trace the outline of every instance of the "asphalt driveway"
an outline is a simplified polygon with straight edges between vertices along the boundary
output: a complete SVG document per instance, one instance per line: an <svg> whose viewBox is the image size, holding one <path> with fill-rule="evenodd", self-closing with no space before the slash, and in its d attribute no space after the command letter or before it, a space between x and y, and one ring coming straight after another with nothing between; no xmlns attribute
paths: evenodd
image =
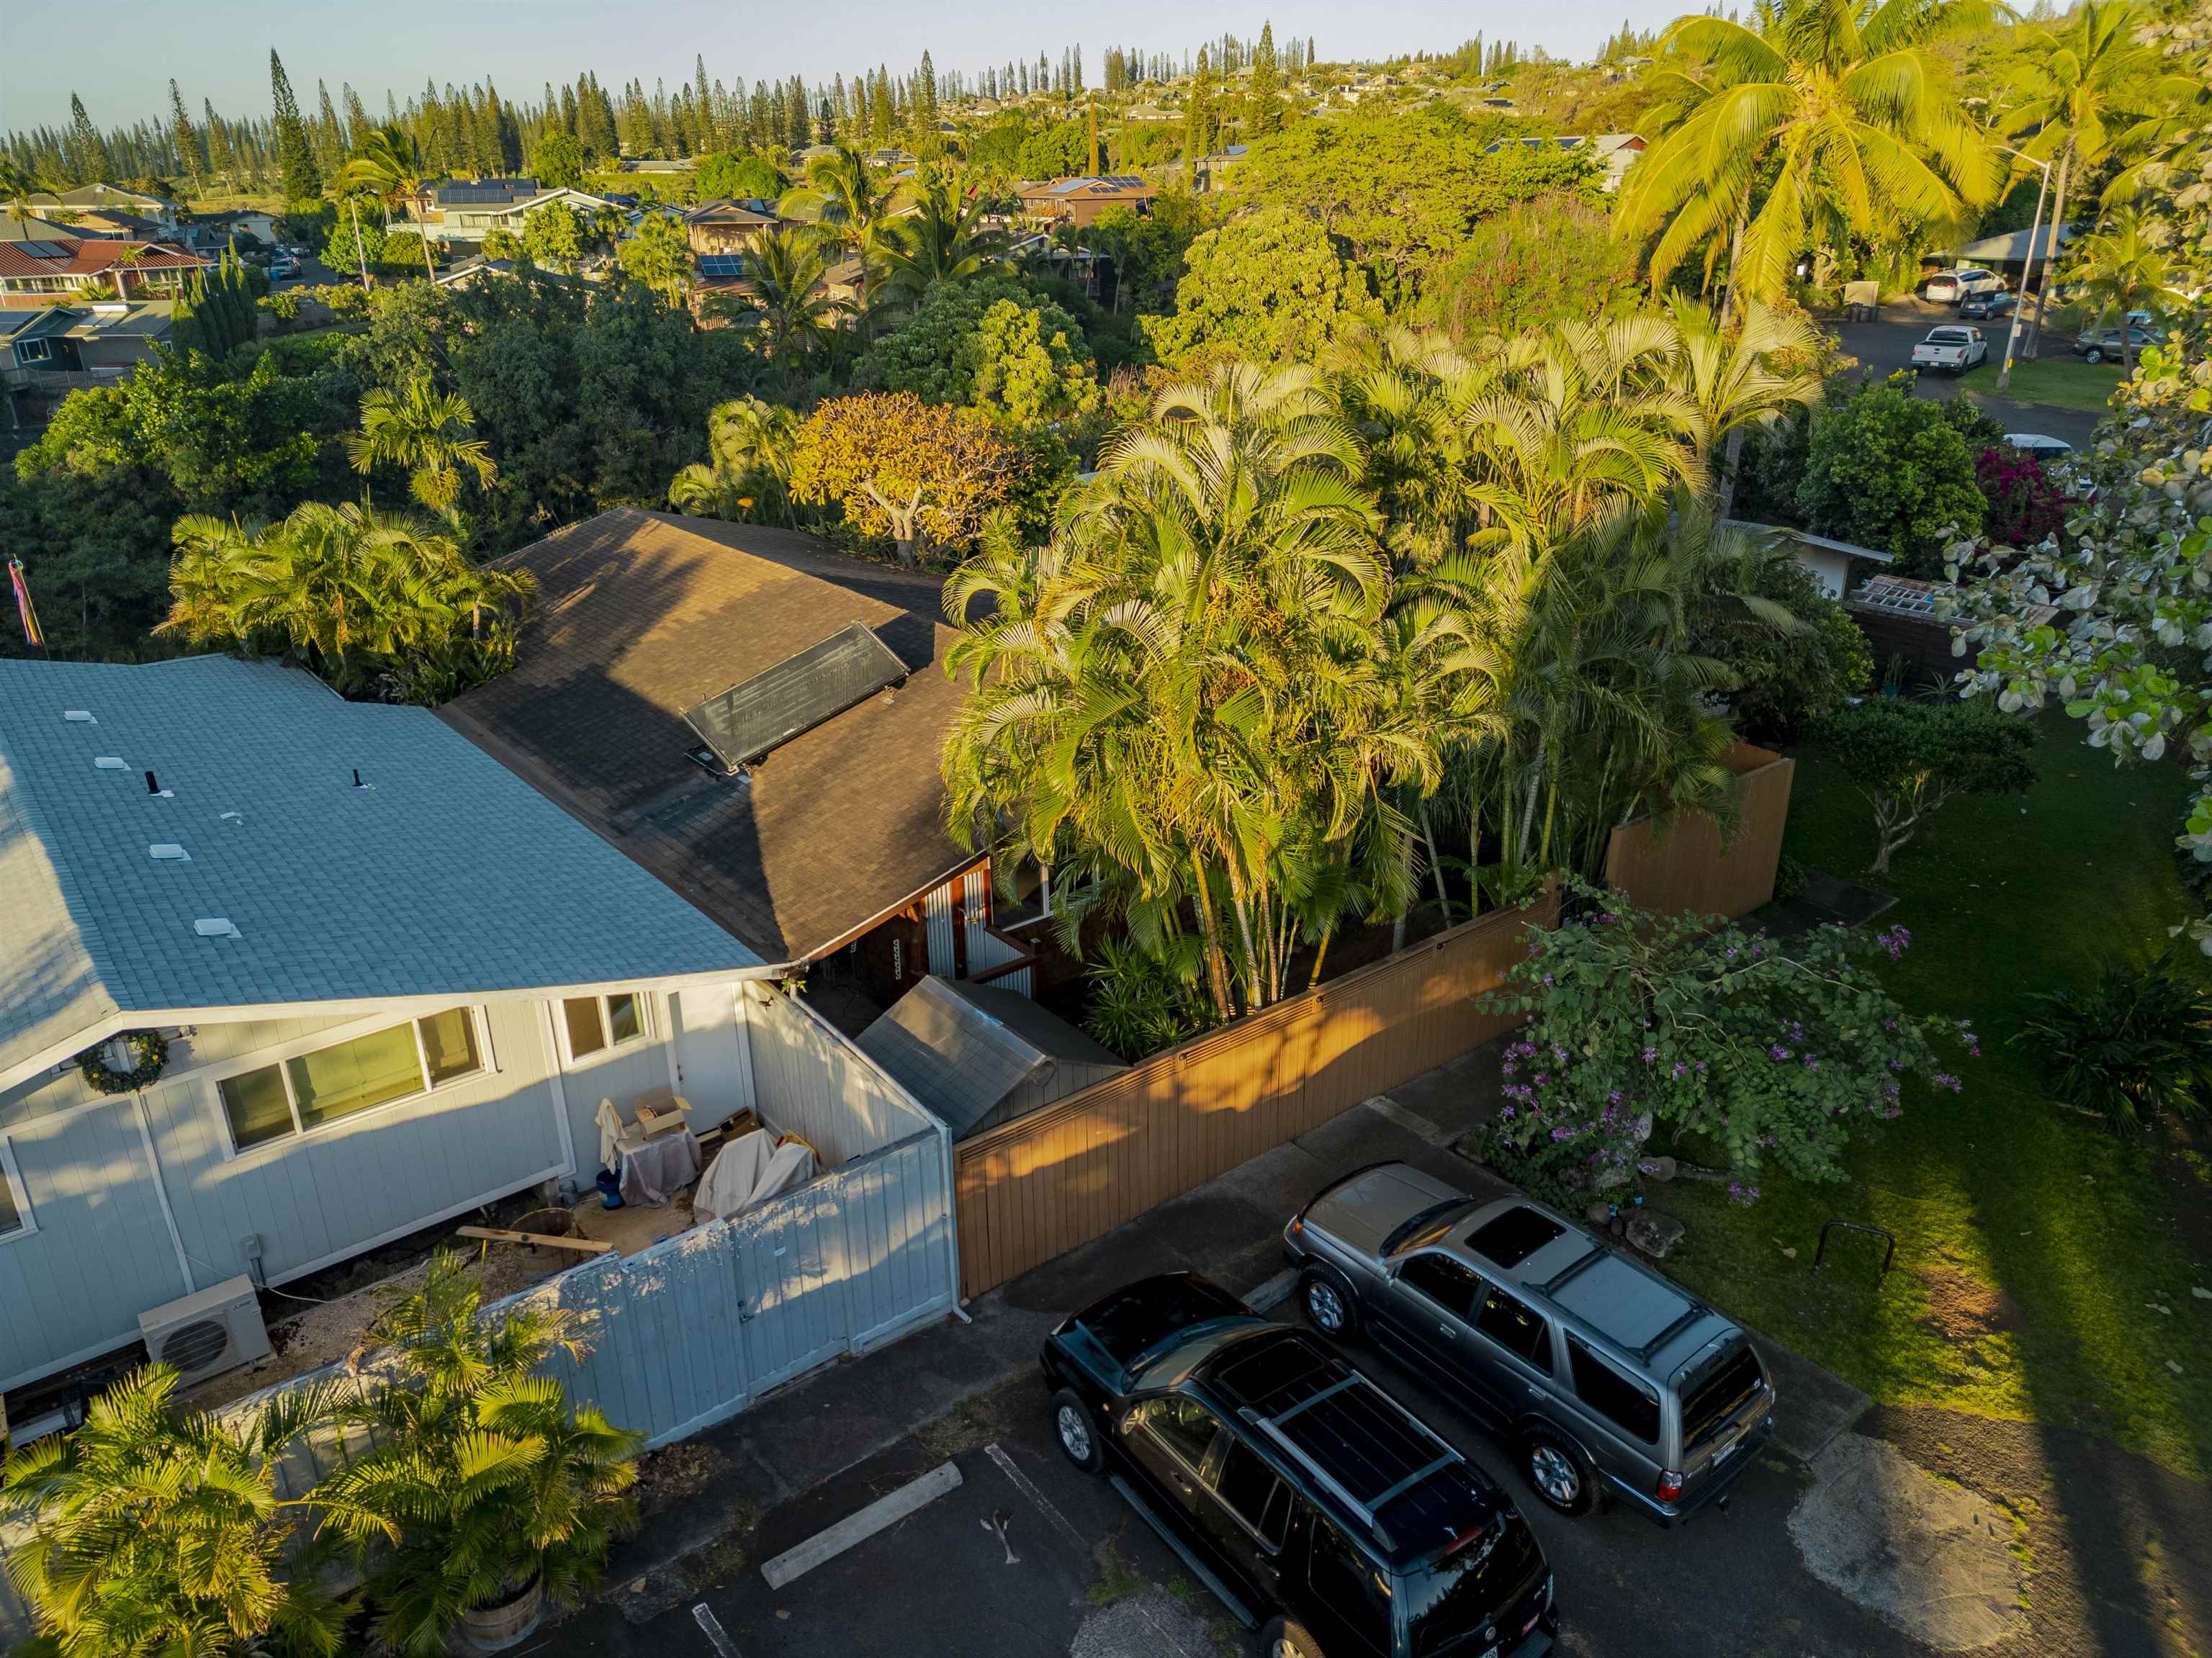
<svg viewBox="0 0 2212 1658"><path fill-rule="evenodd" d="M2081 448L2090 441L2099 416L2081 410L1998 398L1989 393L1997 376L2010 321L1983 325L1990 343L1990 361L1965 374L1922 374L1917 384L1917 396L1945 401L1971 388L1983 408L2009 431L2040 432ZM1878 322L1836 325L1832 329L1844 351L1858 360L1866 374L1877 378L1911 366L1911 352L1933 326L1958 321L1953 307L1913 300L1885 305ZM2046 329L2042 354L2046 358L2067 355L2069 341Z"/></svg>

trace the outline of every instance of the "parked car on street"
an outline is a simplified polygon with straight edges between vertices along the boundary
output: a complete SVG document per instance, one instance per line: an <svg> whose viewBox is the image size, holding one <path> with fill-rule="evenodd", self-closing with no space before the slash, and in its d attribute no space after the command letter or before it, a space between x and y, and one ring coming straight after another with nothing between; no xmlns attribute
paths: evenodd
<svg viewBox="0 0 2212 1658"><path fill-rule="evenodd" d="M2076 337L2072 349L2091 364L2123 357L2121 327L2113 325L2085 329ZM2131 322L2126 327L2126 351L2130 358L2148 345L2163 344L2166 337L2164 331L2153 325Z"/></svg>
<svg viewBox="0 0 2212 1658"><path fill-rule="evenodd" d="M1911 362L1915 368L1933 368L1960 374L1984 361L1988 354L1987 338L1978 328L1960 325L1944 325L1935 328L1911 349Z"/></svg>
<svg viewBox="0 0 2212 1658"><path fill-rule="evenodd" d="M1701 1301L1552 1211L1519 1196L1483 1203L1403 1163L1383 1163L1358 1171L1326 1188L1289 1222L1285 1244L1301 1272L1300 1299L1310 1322L1334 1339L1364 1334L1468 1402L1507 1438L1531 1487L1550 1506L1570 1515L1587 1512L1602 1491L1620 1495L1655 1521L1671 1525L1723 1495L1771 1433L1776 1392L1747 1333Z"/></svg>
<svg viewBox="0 0 2212 1658"><path fill-rule="evenodd" d="M2003 434L2003 443L2017 452L2048 464L2062 459L2074 452L2070 443L2047 434L2029 433L2007 433Z"/></svg>
<svg viewBox="0 0 2212 1658"><path fill-rule="evenodd" d="M1959 305L1959 315L1962 319L1999 320L2009 318L2017 307L2017 296L2007 290L1999 288L1968 294Z"/></svg>
<svg viewBox="0 0 2212 1658"><path fill-rule="evenodd" d="M1493 1482L1402 1406L1310 1333L1269 1322L1202 1276L1180 1272L1131 1283L1057 1326L1042 1350L1058 1444L1079 1469L1103 1473L1240 1621L1260 1631L1267 1658L1540 1658L1559 1629L1551 1570L1528 1522Z"/></svg>
<svg viewBox="0 0 2212 1658"><path fill-rule="evenodd" d="M289 254L279 254L269 264L269 274L273 281L284 281L296 278L300 274L301 268L298 261Z"/></svg>
<svg viewBox="0 0 2212 1658"><path fill-rule="evenodd" d="M1937 272L1927 281L1923 289L1926 297L1931 301L1944 303L1956 303L1974 294L2002 290L2003 281L1996 273L1976 267L1961 267L1958 269Z"/></svg>

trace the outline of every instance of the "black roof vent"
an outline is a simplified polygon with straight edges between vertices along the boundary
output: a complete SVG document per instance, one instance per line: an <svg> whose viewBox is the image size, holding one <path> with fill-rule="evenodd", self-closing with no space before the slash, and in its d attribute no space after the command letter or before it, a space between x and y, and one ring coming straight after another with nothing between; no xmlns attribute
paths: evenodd
<svg viewBox="0 0 2212 1658"><path fill-rule="evenodd" d="M854 622L819 642L685 711L684 718L704 740L704 746L728 773L755 763L774 750L905 678L908 670L866 625Z"/></svg>

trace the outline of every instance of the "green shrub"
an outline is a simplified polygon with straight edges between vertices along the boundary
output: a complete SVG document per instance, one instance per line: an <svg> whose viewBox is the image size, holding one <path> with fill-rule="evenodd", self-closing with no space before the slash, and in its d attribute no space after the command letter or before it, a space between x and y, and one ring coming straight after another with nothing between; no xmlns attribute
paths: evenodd
<svg viewBox="0 0 2212 1658"><path fill-rule="evenodd" d="M2212 990L2179 958L2171 956L2146 965L2112 964L2087 988L2040 993L2034 999L2039 1009L2010 1040L2040 1050L2051 1074L2053 1091L2070 1105L2100 1115L2114 1135L2132 1136L2154 1128L2164 1115L2193 1124L2212 1112Z"/></svg>
<svg viewBox="0 0 2212 1658"><path fill-rule="evenodd" d="M1802 896L1809 884L1810 871L1800 859L1785 853L1780 857L1778 864L1773 896L1776 901L1787 902Z"/></svg>
<svg viewBox="0 0 2212 1658"><path fill-rule="evenodd" d="M1199 982L1196 955L1183 962L1169 962L1125 940L1108 939L1088 973L1092 990L1084 1026L1096 1039L1133 1063L1209 1029L1218 1021Z"/></svg>
<svg viewBox="0 0 2212 1658"><path fill-rule="evenodd" d="M1909 374L1863 387L1820 411L1812 420L1805 468L1796 493L1799 515L1813 531L1888 552L1904 562L1907 573L1930 578L1941 573L1946 542L1971 536L1981 529L1987 507L1975 477L1974 457L1981 445L1971 445L1946 404L1912 397Z"/></svg>

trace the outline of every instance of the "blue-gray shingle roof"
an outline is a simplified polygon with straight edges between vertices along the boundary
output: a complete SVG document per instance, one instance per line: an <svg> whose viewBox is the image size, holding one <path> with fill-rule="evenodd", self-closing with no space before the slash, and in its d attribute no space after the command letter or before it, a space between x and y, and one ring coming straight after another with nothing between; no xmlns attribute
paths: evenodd
<svg viewBox="0 0 2212 1658"><path fill-rule="evenodd" d="M681 897L424 709L345 702L306 672L269 663L206 657L143 665L0 661L0 1070L36 1055L121 1012L428 995L465 995L745 969L761 959ZM228 918L238 936L202 937L196 922ZM155 846L181 847L184 858L151 856Z"/></svg>

